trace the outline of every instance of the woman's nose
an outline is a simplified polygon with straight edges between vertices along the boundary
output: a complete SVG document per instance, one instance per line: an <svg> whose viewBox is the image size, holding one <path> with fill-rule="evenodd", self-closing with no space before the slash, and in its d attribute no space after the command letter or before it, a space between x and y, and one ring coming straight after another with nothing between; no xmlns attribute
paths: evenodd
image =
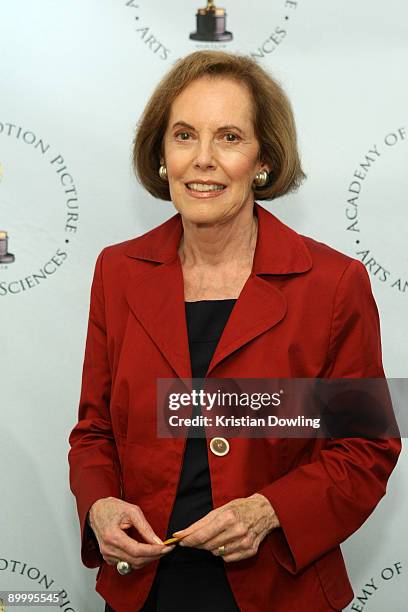
<svg viewBox="0 0 408 612"><path fill-rule="evenodd" d="M195 152L195 158L194 162L196 166L201 167L212 167L216 165L216 162L214 154L214 150L212 140L208 138L209 139L202 139L197 142L197 146Z"/></svg>

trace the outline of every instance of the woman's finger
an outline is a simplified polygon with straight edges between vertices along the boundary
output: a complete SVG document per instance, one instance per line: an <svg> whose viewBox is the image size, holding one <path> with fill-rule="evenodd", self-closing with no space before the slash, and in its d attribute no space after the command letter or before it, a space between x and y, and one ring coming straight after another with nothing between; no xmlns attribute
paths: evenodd
<svg viewBox="0 0 408 612"><path fill-rule="evenodd" d="M135 505L130 509L129 514L132 523L136 528L143 539L150 544L162 544L162 541L154 531L147 520L143 512L140 507Z"/></svg>
<svg viewBox="0 0 408 612"><path fill-rule="evenodd" d="M134 556L128 554L120 549L109 549L109 553L103 554L102 555L104 559L108 564L112 565L116 565L120 561L125 561L130 564L132 568L139 568L148 563L158 560L169 552L174 549L174 545L172 546L166 546L162 552L154 554L150 554L146 556L142 555Z"/></svg>
<svg viewBox="0 0 408 612"><path fill-rule="evenodd" d="M229 550L234 551L241 547L244 548L252 547L257 542L259 542L259 537L253 528L246 529L237 525L230 529L229 529L206 543L206 548L212 551L216 550L221 546L225 546Z"/></svg>
<svg viewBox="0 0 408 612"><path fill-rule="evenodd" d="M236 518L233 509L226 509L215 513L210 513L204 517L206 520L200 520L190 526L186 529L179 532L175 532L175 534L181 534L183 545L198 547L206 543L217 536L221 536L235 524ZM196 525L200 525L198 529Z"/></svg>
<svg viewBox="0 0 408 612"><path fill-rule="evenodd" d="M140 557L152 558L166 554L167 550L171 550L175 547L157 544L147 544L139 542L128 536L125 532L118 530L111 538L104 541L101 546L101 553L104 554L117 557L124 560L128 558L132 559L132 563Z"/></svg>

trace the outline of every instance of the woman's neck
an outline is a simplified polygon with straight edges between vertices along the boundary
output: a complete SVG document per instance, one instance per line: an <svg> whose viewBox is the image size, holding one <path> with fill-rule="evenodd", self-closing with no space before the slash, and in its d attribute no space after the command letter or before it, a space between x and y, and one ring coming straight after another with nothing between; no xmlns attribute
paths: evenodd
<svg viewBox="0 0 408 612"><path fill-rule="evenodd" d="M200 225L182 218L183 232L178 251L182 265L187 268L194 267L218 267L240 265L252 265L257 239L258 221L253 212L253 207L247 207L230 220L213 225Z"/></svg>

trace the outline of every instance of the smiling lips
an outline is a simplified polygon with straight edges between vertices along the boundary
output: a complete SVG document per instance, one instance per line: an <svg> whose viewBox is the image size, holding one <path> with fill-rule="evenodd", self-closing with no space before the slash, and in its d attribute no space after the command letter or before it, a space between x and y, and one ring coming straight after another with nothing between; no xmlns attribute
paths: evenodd
<svg viewBox="0 0 408 612"><path fill-rule="evenodd" d="M218 195L223 192L226 188L226 186L220 183L214 182L208 182L201 181L197 182L192 182L186 183L186 187L189 192L191 196L196 197L203 198L214 197Z"/></svg>

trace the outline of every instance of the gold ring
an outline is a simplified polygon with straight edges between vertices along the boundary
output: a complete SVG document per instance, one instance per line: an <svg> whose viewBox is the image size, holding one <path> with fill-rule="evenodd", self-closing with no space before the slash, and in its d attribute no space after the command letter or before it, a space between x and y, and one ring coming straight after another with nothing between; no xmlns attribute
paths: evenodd
<svg viewBox="0 0 408 612"><path fill-rule="evenodd" d="M225 550L225 545L222 545L218 547L218 552L220 556L223 556L224 555L226 551Z"/></svg>

